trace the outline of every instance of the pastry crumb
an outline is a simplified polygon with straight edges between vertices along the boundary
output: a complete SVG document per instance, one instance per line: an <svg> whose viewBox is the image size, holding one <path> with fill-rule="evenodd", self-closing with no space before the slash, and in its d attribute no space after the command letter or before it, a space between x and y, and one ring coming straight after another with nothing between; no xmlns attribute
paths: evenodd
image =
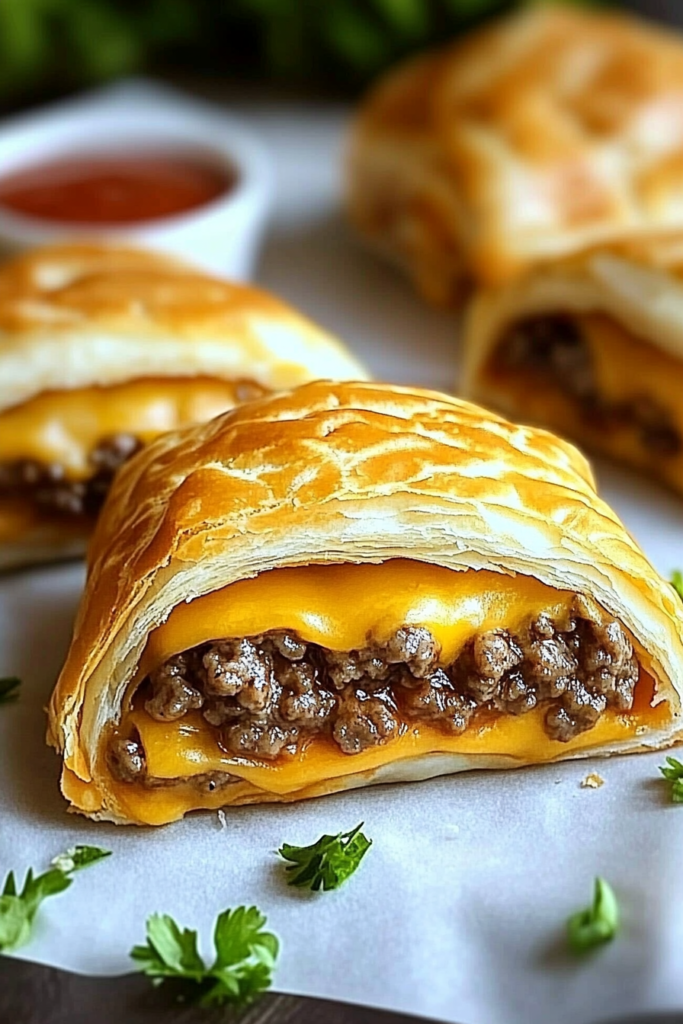
<svg viewBox="0 0 683 1024"><path fill-rule="evenodd" d="M580 783L581 788L585 788L598 789L604 785L605 781L597 772L591 772Z"/></svg>
<svg viewBox="0 0 683 1024"><path fill-rule="evenodd" d="M221 830L227 829L228 826L227 817L223 809L219 809L217 812L218 823Z"/></svg>

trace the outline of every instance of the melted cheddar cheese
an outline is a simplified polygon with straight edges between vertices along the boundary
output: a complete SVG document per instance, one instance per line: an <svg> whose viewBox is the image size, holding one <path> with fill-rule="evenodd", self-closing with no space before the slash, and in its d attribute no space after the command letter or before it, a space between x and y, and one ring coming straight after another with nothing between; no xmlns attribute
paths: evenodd
<svg viewBox="0 0 683 1024"><path fill-rule="evenodd" d="M236 405L240 384L211 378L160 378L136 380L115 386L47 392L0 414L0 463L28 459L63 465L68 479L82 479L92 474L88 459L89 453L104 437L121 432L133 434L145 443L164 433L192 423L210 419Z"/></svg>
<svg viewBox="0 0 683 1024"><path fill-rule="evenodd" d="M619 323L604 315L586 314L575 319L590 348L596 379L601 397L610 402L620 402L639 395L652 395L675 416L680 404L680 392L683 370L680 362L667 352L639 339Z"/></svg>
<svg viewBox="0 0 683 1024"><path fill-rule="evenodd" d="M172 655L213 639L259 635L267 630L295 630L304 641L342 652L364 647L370 637L383 642L401 625L420 625L429 629L442 647L442 663L452 662L471 633L502 627L516 632L528 619L546 611L558 619L567 618L574 594L553 590L532 577L510 576L488 571L459 572L426 563L397 559L377 565L332 565L272 570L175 607L166 622L150 633L142 660L140 678L159 666Z"/></svg>
<svg viewBox="0 0 683 1024"><path fill-rule="evenodd" d="M342 565L273 570L176 607L166 622L149 635L136 683L172 655L213 639L255 635L273 629L295 630L304 641L340 651L362 648L370 638L385 639L404 623L428 627L442 647L442 663L452 662L472 633L503 627L515 633L544 610L561 623L569 619L574 594L551 589L534 578L471 570L460 572L408 560L393 560L380 565ZM669 713L666 703L651 707L654 691L651 678L641 671L634 710L627 714L606 713L595 728L564 744L550 739L543 728L543 708L522 716L492 716L456 737L424 723L409 723L395 740L353 755L344 754L328 737L316 736L296 754L270 761L235 757L221 748L218 733L195 711L173 723L155 722L135 699L120 728L125 732L137 728L145 752L149 777L161 780L187 779L209 772L227 772L237 780L212 793L203 793L186 782L159 789L116 783L117 798L136 819L157 825L180 817L189 810L251 801L257 792L273 800L291 800L333 791L341 780L411 758L444 755L480 755L507 767L522 762L541 762L632 738L642 720L665 722Z"/></svg>

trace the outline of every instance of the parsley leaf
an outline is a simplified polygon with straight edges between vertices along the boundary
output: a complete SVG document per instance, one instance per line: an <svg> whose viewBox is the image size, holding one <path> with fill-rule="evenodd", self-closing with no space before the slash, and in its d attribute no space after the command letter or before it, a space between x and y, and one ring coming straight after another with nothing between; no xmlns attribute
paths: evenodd
<svg viewBox="0 0 683 1024"><path fill-rule="evenodd" d="M71 885L73 872L109 855L108 851L86 846L77 847L54 859L51 869L36 878L32 869L28 870L22 890L17 892L14 871L8 874L0 898L0 953L16 949L23 945L29 940L36 915L41 903L47 898L61 893Z"/></svg>
<svg viewBox="0 0 683 1024"><path fill-rule="evenodd" d="M0 678L0 704L12 702L18 698L18 693L21 682L17 677Z"/></svg>
<svg viewBox="0 0 683 1024"><path fill-rule="evenodd" d="M598 876L595 881L593 905L572 915L567 922L567 930L569 944L574 952L582 953L613 939L619 927L619 908L615 894L608 882Z"/></svg>
<svg viewBox="0 0 683 1024"><path fill-rule="evenodd" d="M170 978L181 979L189 984L192 999L204 1007L225 1004L245 1005L270 986L279 947L277 936L263 930L267 919L256 907L241 907L229 909L219 915L214 929L215 961L211 967L206 966L197 949L197 932L187 929L182 930L170 916L154 914L147 920L147 945L134 947L129 955L141 965L141 969L157 985Z"/></svg>
<svg viewBox="0 0 683 1024"><path fill-rule="evenodd" d="M66 874L70 874L89 866L94 863L111 855L111 851L88 845L76 845L53 859L51 864Z"/></svg>
<svg viewBox="0 0 683 1024"><path fill-rule="evenodd" d="M660 766L660 771L666 780L672 782L671 793L673 803L683 803L683 763L668 755L666 759L668 766Z"/></svg>
<svg viewBox="0 0 683 1024"><path fill-rule="evenodd" d="M671 575L670 582L680 598L683 599L683 572L680 570L674 570Z"/></svg>
<svg viewBox="0 0 683 1024"><path fill-rule="evenodd" d="M291 862L285 869L288 876L288 884L302 888L308 888L314 891L327 891L337 888L355 872L372 843L360 831L364 824L362 821L356 828L348 832L335 835L324 835L314 844L304 847L283 844L278 853L286 860Z"/></svg>

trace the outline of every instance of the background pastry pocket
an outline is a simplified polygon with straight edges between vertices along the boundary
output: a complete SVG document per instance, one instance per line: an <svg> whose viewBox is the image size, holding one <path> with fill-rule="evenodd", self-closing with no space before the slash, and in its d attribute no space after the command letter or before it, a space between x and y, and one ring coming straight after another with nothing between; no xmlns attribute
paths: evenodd
<svg viewBox="0 0 683 1024"><path fill-rule="evenodd" d="M673 239L622 245L588 253L529 274L504 288L483 290L474 301L465 329L466 362L464 387L468 393L508 412L559 431L587 446L648 473L680 492L683 475L683 419L678 398L683 380L683 293L680 240Z"/></svg>
<svg viewBox="0 0 683 1024"><path fill-rule="evenodd" d="M385 75L362 103L354 129L348 171L348 205L351 219L363 237L401 266L428 300L441 303L460 302L475 285L499 285L540 264L626 237L644 237L655 231L681 231L680 185L683 132L679 101L683 90L683 43L678 35L614 11L593 11L578 6L540 4L518 11L445 48L412 59Z"/></svg>
<svg viewBox="0 0 683 1024"><path fill-rule="evenodd" d="M133 454L160 434L208 419L243 402L320 376L363 379L366 372L338 342L277 299L257 289L212 278L172 260L141 251L92 245L54 247L22 256L0 268L0 538L0 568L62 556L81 551L116 472Z"/></svg>

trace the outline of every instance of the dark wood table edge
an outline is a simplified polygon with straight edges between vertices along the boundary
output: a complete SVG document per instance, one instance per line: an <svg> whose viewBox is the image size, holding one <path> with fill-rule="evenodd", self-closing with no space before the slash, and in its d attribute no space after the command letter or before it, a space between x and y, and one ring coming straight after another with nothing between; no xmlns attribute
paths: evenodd
<svg viewBox="0 0 683 1024"><path fill-rule="evenodd" d="M240 1011L229 1008L206 1010L178 1000L178 991L167 985L155 988L147 978L139 974L107 977L80 975L14 958L0 956L0 1024L142 1024L212 1024L219 1021L229 1024L416 1024L425 1019L357 1005L270 992L266 993L250 1006Z"/></svg>

